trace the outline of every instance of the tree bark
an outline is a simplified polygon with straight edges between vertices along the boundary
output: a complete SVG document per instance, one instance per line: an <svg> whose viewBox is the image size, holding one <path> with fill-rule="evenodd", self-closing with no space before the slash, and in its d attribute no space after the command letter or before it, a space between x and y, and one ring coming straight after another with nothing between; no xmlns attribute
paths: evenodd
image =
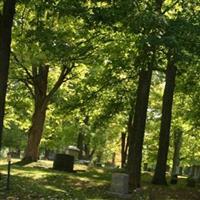
<svg viewBox="0 0 200 200"><path fill-rule="evenodd" d="M121 168L124 168L126 159L125 151L126 139L126 133L122 132L121 135Z"/></svg>
<svg viewBox="0 0 200 200"><path fill-rule="evenodd" d="M84 158L88 160L89 160L90 154L90 142L86 142L88 143L84 143L84 150L85 154Z"/></svg>
<svg viewBox="0 0 200 200"><path fill-rule="evenodd" d="M143 69L140 71L139 78L139 82L137 92L137 97L136 101L134 119L131 128L129 136L129 146L128 165L129 179L129 183L130 189L134 189L140 187L141 172L142 152L144 137L144 133L145 129L147 112L149 96L150 88L151 85L152 69L154 62L156 49L154 45L153 45L149 48L144 48L143 51L144 51L146 55L148 52L152 52L152 55L148 64L147 69ZM155 11L161 14L161 10L164 0L155 0Z"/></svg>
<svg viewBox="0 0 200 200"><path fill-rule="evenodd" d="M92 160L93 156L96 151L96 148L92 149L90 153L89 160Z"/></svg>
<svg viewBox="0 0 200 200"><path fill-rule="evenodd" d="M129 116L127 124L127 130L128 134L126 137L126 133L122 133L121 136L121 168L124 168L125 167L127 163L127 159L129 144L129 136L131 133L131 131L133 127L133 123L134 109L134 103L136 102L132 101L131 102L131 109L129 113Z"/></svg>
<svg viewBox="0 0 200 200"><path fill-rule="evenodd" d="M161 121L161 125L159 139L159 146L157 160L155 172L152 182L153 184L166 185L167 183L165 173L166 172L167 158L169 146L170 134L170 128L171 124L172 112L173 97L175 86L176 68L174 63L173 58L170 54L168 57L168 63L166 71L166 83L163 96L162 115Z"/></svg>
<svg viewBox="0 0 200 200"><path fill-rule="evenodd" d="M86 144L85 132L83 127L82 127L78 135L77 142L77 147L78 147L80 151L79 152L78 159L82 159L84 158L83 153L84 151L85 155L85 158L88 159L90 158L90 139ZM85 115L85 108L83 108L79 111L83 112L83 116L84 114L85 116L83 120L84 125L87 126L89 125L89 117L86 113Z"/></svg>
<svg viewBox="0 0 200 200"><path fill-rule="evenodd" d="M141 70L139 76L139 80L137 92L137 96L135 110L134 120L133 125L129 137L129 146L128 163L129 181L130 189L132 189L140 187L141 170L142 152L143 143L146 120L147 111L149 95L150 87L151 84L152 70L150 66L148 70Z"/></svg>
<svg viewBox="0 0 200 200"><path fill-rule="evenodd" d="M16 0L5 0L3 6L3 12L0 16L0 149L1 151L2 142L3 122L5 110L5 101L7 88L8 74L9 70L10 50L11 41L12 27L15 10Z"/></svg>
<svg viewBox="0 0 200 200"><path fill-rule="evenodd" d="M175 177L173 176L176 175L177 175L177 170L179 166L180 162L180 152L182 141L182 130L180 128L176 128L178 129L175 129L174 134L174 147L173 162L172 170L171 174L171 178Z"/></svg>
<svg viewBox="0 0 200 200"><path fill-rule="evenodd" d="M37 108L34 113L32 119L32 125L30 129L29 128L28 137L28 142L27 147L25 153L24 161L31 162L37 161L39 158L39 145L42 137L43 129L45 121L46 112L46 108L43 107L43 109Z"/></svg>
<svg viewBox="0 0 200 200"><path fill-rule="evenodd" d="M129 144L129 137L131 133L131 131L133 127L133 123L134 109L134 103L136 102L132 101L131 102L131 109L129 113L129 116L127 126L127 130L128 134L126 138L126 134L124 135L122 135L122 148L121 152L122 156L121 167L123 168L125 167L127 163L127 159Z"/></svg>
<svg viewBox="0 0 200 200"><path fill-rule="evenodd" d="M29 162L37 161L39 157L39 146L41 139L43 131L45 121L46 113L48 102L47 93L48 77L49 67L47 66L41 66L38 68L32 68L34 87L34 94L35 92L34 105L35 109L32 118L32 124L28 132L28 141L27 146L25 151L25 155L22 161Z"/></svg>
<svg viewBox="0 0 200 200"><path fill-rule="evenodd" d="M78 155L78 159L83 159L83 144L84 136L82 132L79 132L77 142L77 146L79 149L80 150Z"/></svg>
<svg viewBox="0 0 200 200"><path fill-rule="evenodd" d="M125 133L121 133L121 168L124 168L126 166L127 156L129 144L129 135L128 135Z"/></svg>

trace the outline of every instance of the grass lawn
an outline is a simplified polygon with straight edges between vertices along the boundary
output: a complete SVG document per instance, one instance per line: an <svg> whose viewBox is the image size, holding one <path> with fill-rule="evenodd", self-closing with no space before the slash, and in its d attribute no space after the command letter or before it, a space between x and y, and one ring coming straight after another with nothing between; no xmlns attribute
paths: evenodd
<svg viewBox="0 0 200 200"><path fill-rule="evenodd" d="M116 200L121 198L113 197L107 194L110 186L111 174L112 174L111 170L107 170L102 168L95 168L89 167L82 165L75 165L75 170L78 170L77 173L69 173L59 172L51 169L52 167L52 161L40 161L21 167L23 166L12 165L11 170L11 177L10 190L6 192L5 184L6 186L6 178L7 166L5 162L1 161L0 166L0 170L2 174L2 180L0 180L0 199L3 200L9 199L10 200L28 200L30 199L41 200L96 200L111 199ZM180 180L178 185L174 186L167 186L163 187L159 186L154 186L149 183L151 179L151 174L144 174L142 178L143 180L143 190L144 194L152 193L152 200L200 200L200 189L199 185L195 188L189 188L185 186L185 180L183 179ZM142 198L136 199L133 200L143 200Z"/></svg>

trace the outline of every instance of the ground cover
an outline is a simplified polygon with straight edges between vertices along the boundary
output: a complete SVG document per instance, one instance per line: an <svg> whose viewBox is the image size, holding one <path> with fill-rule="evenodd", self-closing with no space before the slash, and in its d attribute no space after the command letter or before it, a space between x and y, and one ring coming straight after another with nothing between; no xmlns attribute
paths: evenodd
<svg viewBox="0 0 200 200"><path fill-rule="evenodd" d="M75 165L76 173L71 173L59 172L52 169L52 161L40 161L38 162L23 166L12 165L11 171L11 175L10 191L5 190L7 166L5 162L1 162L0 166L0 170L2 174L2 179L0 182L0 200L28 200L32 199L39 200L96 200L110 199L117 200L121 198L111 196L106 192L109 190L112 172L112 170L108 169L90 167L82 165ZM139 198L140 200L149 199L149 194L153 200L200 200L200 189L199 185L195 188L190 188L186 187L186 181L184 178L180 179L179 184L175 186L174 185L164 186L156 186L149 184L152 175L149 173L145 173L142 178L143 182L142 194Z"/></svg>

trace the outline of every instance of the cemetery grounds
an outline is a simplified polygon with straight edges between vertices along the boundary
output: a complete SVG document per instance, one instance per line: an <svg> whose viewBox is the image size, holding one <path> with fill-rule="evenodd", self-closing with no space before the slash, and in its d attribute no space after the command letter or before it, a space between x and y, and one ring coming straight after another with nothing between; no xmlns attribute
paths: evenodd
<svg viewBox="0 0 200 200"><path fill-rule="evenodd" d="M10 189L6 191L7 169L7 162L1 160L0 166L0 170L2 174L0 182L0 200L71 200L117 200L122 198L111 196L108 192L110 188L112 172L116 172L116 169L112 169L100 168L77 164L75 164L75 173L60 172L52 169L53 161L41 161L23 166L16 165L15 162L18 160L13 160L11 168ZM186 177L181 177L177 185L160 186L150 185L152 174L145 172L142 177L142 190L140 195L132 200L200 200L200 185L198 185L194 188L186 187Z"/></svg>

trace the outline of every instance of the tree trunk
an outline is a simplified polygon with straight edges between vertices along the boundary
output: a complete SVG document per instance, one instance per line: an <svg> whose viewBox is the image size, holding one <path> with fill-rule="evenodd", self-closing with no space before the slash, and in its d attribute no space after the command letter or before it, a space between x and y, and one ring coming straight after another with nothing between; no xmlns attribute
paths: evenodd
<svg viewBox="0 0 200 200"><path fill-rule="evenodd" d="M88 159L89 159L90 155L90 150L89 148L90 144L89 146L90 141L89 140L86 144L85 138L86 140L85 136L85 132L83 127L82 127L78 135L77 142L77 146L80 150L79 152L78 159L83 159L84 155L83 157L83 150L85 153L85 158ZM80 110L83 115L85 116L83 120L84 125L87 126L88 126L89 121L89 117L86 113L85 115L85 108L81 108Z"/></svg>
<svg viewBox="0 0 200 200"><path fill-rule="evenodd" d="M174 147L173 162L172 170L171 175L172 179L175 175L178 175L177 169L178 169L180 162L180 152L182 141L182 131L179 127L178 129L175 129L174 134Z"/></svg>
<svg viewBox="0 0 200 200"><path fill-rule="evenodd" d="M80 150L78 155L78 159L83 159L83 144L84 136L82 132L79 132L77 142L77 146L79 149Z"/></svg>
<svg viewBox="0 0 200 200"><path fill-rule="evenodd" d="M93 151L92 149L89 155L89 160L92 160L94 154L96 150L94 147Z"/></svg>
<svg viewBox="0 0 200 200"><path fill-rule="evenodd" d="M101 163L103 155L103 152L98 152L96 156L97 156L96 163Z"/></svg>
<svg viewBox="0 0 200 200"><path fill-rule="evenodd" d="M128 150L129 146L129 136L131 133L131 131L133 127L133 123L134 107L134 103L135 103L132 99L131 104L131 109L129 113L129 116L127 126L127 130L128 134L126 137L126 133L122 133L121 138L121 168L124 168L126 166Z"/></svg>
<svg viewBox="0 0 200 200"><path fill-rule="evenodd" d="M87 145L85 142L84 146L85 158L87 160L88 160L90 156L90 145L88 141Z"/></svg>
<svg viewBox="0 0 200 200"><path fill-rule="evenodd" d="M121 133L121 168L124 168L126 164L126 161L128 149L128 145L129 141L128 143L129 137L126 133Z"/></svg>
<svg viewBox="0 0 200 200"><path fill-rule="evenodd" d="M122 132L121 135L121 168L124 168L125 164L125 152L126 138L126 133Z"/></svg>
<svg viewBox="0 0 200 200"><path fill-rule="evenodd" d="M15 10L16 0L5 0L3 6L3 11L2 15L0 12L0 151L1 149L2 141L3 123L5 108L5 101L7 86L8 77L9 65L10 55L11 35L12 28L14 13L15 15Z"/></svg>
<svg viewBox="0 0 200 200"><path fill-rule="evenodd" d="M50 150L45 148L44 154L44 158L47 160L49 160Z"/></svg>
<svg viewBox="0 0 200 200"><path fill-rule="evenodd" d="M169 55L168 59L168 63L166 73L166 83L163 96L162 115L161 121L161 125L159 139L159 147L155 172L152 182L153 184L166 185L167 183L165 175L166 169L168 151L169 145L170 135L170 131L172 112L173 97L175 86L176 68L171 55Z"/></svg>
<svg viewBox="0 0 200 200"><path fill-rule="evenodd" d="M28 142L27 147L25 153L24 161L30 162L37 161L39 158L39 146L42 136L44 124L45 123L46 109L42 111L40 110L42 109L36 109L32 118L32 125L30 129L29 128L28 137Z"/></svg>
<svg viewBox="0 0 200 200"><path fill-rule="evenodd" d="M112 155L112 165L115 166L116 159L116 155L115 151Z"/></svg>
<svg viewBox="0 0 200 200"><path fill-rule="evenodd" d="M35 107L33 116L32 117L32 124L28 132L28 141L27 146L25 151L25 155L22 161L29 162L37 161L39 157L39 145L42 137L45 120L47 107L49 99L47 97L46 92L47 94L48 77L49 67L47 66L41 66L38 68L33 68L32 72L33 74L34 90L35 96L34 101L35 105L33 106Z"/></svg>
<svg viewBox="0 0 200 200"><path fill-rule="evenodd" d="M133 125L129 137L129 148L128 161L129 183L131 189L137 188L140 187L141 168L142 154L143 141L144 137L144 132L145 128L147 111L149 95L150 87L151 84L152 70L150 66L148 70L141 70L139 76L139 80L137 92L137 96L135 110L134 120Z"/></svg>

